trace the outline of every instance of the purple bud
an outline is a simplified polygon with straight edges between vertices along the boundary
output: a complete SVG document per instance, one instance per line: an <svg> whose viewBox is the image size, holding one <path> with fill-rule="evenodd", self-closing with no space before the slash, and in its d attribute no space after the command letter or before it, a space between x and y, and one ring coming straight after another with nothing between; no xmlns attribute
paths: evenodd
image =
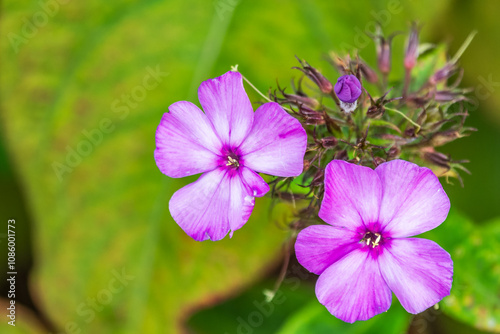
<svg viewBox="0 0 500 334"><path fill-rule="evenodd" d="M436 146L441 146L455 140L456 139L463 137L463 135L458 131L452 129L444 131L433 134L430 140L430 141L431 146L438 147Z"/></svg>
<svg viewBox="0 0 500 334"><path fill-rule="evenodd" d="M378 77L375 71L364 62L360 60L357 65L359 66L359 69L362 75L368 82L373 83L377 83L378 81Z"/></svg>
<svg viewBox="0 0 500 334"><path fill-rule="evenodd" d="M433 164L446 169L448 170L452 167L450 167L450 162L451 162L450 158L442 153L436 151L435 152L433 148L428 148L425 150L423 150L423 159Z"/></svg>
<svg viewBox="0 0 500 334"><path fill-rule="evenodd" d="M467 99L463 94L462 96L462 92L458 91L444 90L438 90L440 91L436 91L434 97L437 102L455 102L462 101Z"/></svg>
<svg viewBox="0 0 500 334"><path fill-rule="evenodd" d="M418 35L419 31L418 28L415 23L413 23L411 28L409 37L407 43L405 54L404 63L405 69L410 70L415 66L418 54L418 44L419 40Z"/></svg>
<svg viewBox="0 0 500 334"><path fill-rule="evenodd" d="M292 68L297 69L301 71L308 77L319 87L322 92L326 94L330 94L333 88L331 82L327 79L315 68L314 68L305 61L301 61L297 56L297 59L301 65L302 67L303 68L295 67Z"/></svg>
<svg viewBox="0 0 500 334"><path fill-rule="evenodd" d="M294 94L287 94L283 92L284 99L282 99L282 102L293 104L297 106L299 106L303 104L312 108L316 108L319 106L319 102L315 99L310 97Z"/></svg>
<svg viewBox="0 0 500 334"><path fill-rule="evenodd" d="M353 103L358 99L362 92L362 88L361 84L357 78L353 75L345 75L340 77L334 87L335 92L337 96L342 102L349 103Z"/></svg>
<svg viewBox="0 0 500 334"><path fill-rule="evenodd" d="M377 52L378 65L379 69L383 74L387 74L390 72L391 66L391 46L392 36L387 39L383 38L385 37L380 36L378 42L376 46Z"/></svg>
<svg viewBox="0 0 500 334"><path fill-rule="evenodd" d="M453 75L456 71L457 69L454 63L447 63L440 69L433 74L429 80L430 85L434 85L439 82L447 79Z"/></svg>
<svg viewBox="0 0 500 334"><path fill-rule="evenodd" d="M322 146L326 149L330 149L336 146L338 142L336 138L332 136L328 137L326 137L321 139L320 141Z"/></svg>

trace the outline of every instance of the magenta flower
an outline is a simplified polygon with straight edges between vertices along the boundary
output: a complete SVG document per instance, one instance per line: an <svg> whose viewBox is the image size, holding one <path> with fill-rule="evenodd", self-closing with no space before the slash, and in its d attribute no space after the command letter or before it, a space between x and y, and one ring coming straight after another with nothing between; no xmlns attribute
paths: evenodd
<svg viewBox="0 0 500 334"><path fill-rule="evenodd" d="M260 197L269 191L269 186L256 172L285 177L300 175L303 169L303 159L306 147L307 135L300 123L281 108L279 104L272 102L262 105L254 112L250 101L244 89L241 74L237 72L228 72L220 77L203 82L199 87L198 96L205 113L192 103L185 101L176 102L169 107L169 112L164 114L156 133L156 141L155 160L162 173L175 178L204 173L198 180L177 191L170 200L169 207L172 217L185 232L197 241L223 239L230 230L230 235L246 223L254 206L254 197Z"/></svg>
<svg viewBox="0 0 500 334"><path fill-rule="evenodd" d="M352 323L358 320L366 320L389 309L393 292L407 311L414 314L421 312L438 302L450 293L453 273L453 264L449 254L433 241L410 237L430 230L438 226L446 219L450 206L450 202L438 179L430 170L402 160L396 160L381 164L375 170L341 161L334 160L327 167L325 173L325 195L318 215L330 225L317 225L308 227L299 233L295 246L297 259L306 269L320 276L316 285L316 294L320 302L337 318Z"/></svg>

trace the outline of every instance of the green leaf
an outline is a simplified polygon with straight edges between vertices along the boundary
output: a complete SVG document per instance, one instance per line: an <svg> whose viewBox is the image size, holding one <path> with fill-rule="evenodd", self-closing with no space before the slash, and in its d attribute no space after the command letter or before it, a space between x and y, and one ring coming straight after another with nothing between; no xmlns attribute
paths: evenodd
<svg viewBox="0 0 500 334"><path fill-rule="evenodd" d="M500 300L498 294L500 290L500 218L484 226L477 226L466 218L455 211L451 211L446 221L439 227L421 236L435 241L450 253L454 264L454 279L450 296L444 298L440 305L443 312L457 319L482 330L493 331L500 331Z"/></svg>
<svg viewBox="0 0 500 334"><path fill-rule="evenodd" d="M286 323L282 326L278 334L320 334L335 333L335 332L348 334L363 333L375 333L398 334L405 332L409 325L411 320L410 315L401 307L399 303L395 302L387 312L376 316L366 321L359 321L352 324L346 323L336 318L328 312L328 310L316 300L309 303L301 308L287 319Z"/></svg>
<svg viewBox="0 0 500 334"><path fill-rule="evenodd" d="M433 73L441 68L446 64L447 54L447 50L446 45L440 44L434 48L429 50L424 54L418 58L417 64L412 72L412 81L410 85L410 91L418 91L427 81L431 77Z"/></svg>
<svg viewBox="0 0 500 334"><path fill-rule="evenodd" d="M266 291L275 285L275 280L265 280L245 291L236 297L228 300L214 307L204 309L194 314L188 321L188 326L194 333L201 334L244 333L276 333L284 322L291 316L302 306L314 299L314 288L309 282L303 281L296 277L288 277L284 281L271 302L266 302Z"/></svg>

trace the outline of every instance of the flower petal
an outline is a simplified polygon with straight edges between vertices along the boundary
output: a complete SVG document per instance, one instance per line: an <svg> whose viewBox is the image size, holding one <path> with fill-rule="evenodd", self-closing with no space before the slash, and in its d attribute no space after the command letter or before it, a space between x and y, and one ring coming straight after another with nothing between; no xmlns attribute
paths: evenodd
<svg viewBox="0 0 500 334"><path fill-rule="evenodd" d="M328 310L336 317L346 322L352 323L358 320L366 320L389 309L392 297L391 291L382 277L376 258L369 249L366 248L354 250L333 264L322 273L317 282L316 287L316 294L321 304L325 305Z"/></svg>
<svg viewBox="0 0 500 334"><path fill-rule="evenodd" d="M240 148L244 165L256 171L272 175L285 177L292 176L297 176L301 174L303 169L303 160L307 143L307 135L300 122L284 111L280 105L274 102L270 102L261 106L256 110L254 123L250 133L243 143Z"/></svg>
<svg viewBox="0 0 500 334"><path fill-rule="evenodd" d="M414 236L432 229L440 225L447 217L450 207L450 202L438 179L431 170L403 160L395 160L379 165L375 171L379 175L384 190L381 204L379 220L383 227L383 231L396 238Z"/></svg>
<svg viewBox="0 0 500 334"><path fill-rule="evenodd" d="M252 212L254 205L254 198L262 196L269 191L269 185L257 174L251 170L245 167L240 167L238 171L239 175L234 176L231 180L231 197L230 197L232 212L233 215L230 220L230 229L231 227L230 237L232 237L234 231L240 229L248 220Z"/></svg>
<svg viewBox="0 0 500 334"><path fill-rule="evenodd" d="M327 225L314 225L306 228L299 233L295 245L295 251L298 262L309 271L314 273L320 275L331 265L353 250L360 247L359 242L363 236L360 237L357 233L349 230Z"/></svg>
<svg viewBox="0 0 500 334"><path fill-rule="evenodd" d="M223 143L235 147L239 146L252 127L254 114L251 103L244 89L241 73L229 71L223 75L203 82L198 89L198 96L201 104L207 116L210 120Z"/></svg>
<svg viewBox="0 0 500 334"><path fill-rule="evenodd" d="M240 167L239 170L242 179L248 188L249 192L252 196L259 197L263 196L270 190L269 186L263 178L256 173L250 169L245 167Z"/></svg>
<svg viewBox="0 0 500 334"><path fill-rule="evenodd" d="M334 160L327 165L325 172L325 192L319 213L319 217L329 224L350 229L354 231L364 226L371 227L375 233L377 228L370 226L378 222L379 208L382 191L380 181L375 171L367 167L357 165L338 160Z"/></svg>
<svg viewBox="0 0 500 334"><path fill-rule="evenodd" d="M197 181L182 188L175 193L170 200L169 207L172 217L183 230L194 239L200 241L209 239L215 241L224 238L229 231L233 232L243 226L247 221L252 211L254 204L254 193L264 195L267 184L260 177L251 171L237 172L230 169L218 168L210 172L203 174ZM243 174L246 179L241 179Z"/></svg>
<svg viewBox="0 0 500 334"><path fill-rule="evenodd" d="M161 172L171 177L182 177L196 174L212 170L217 167L217 153L221 151L222 145L215 133L211 124L204 113L195 105L186 101L181 101L173 104L169 107L169 112L164 114L158 127L156 133L156 149L154 153L155 160Z"/></svg>
<svg viewBox="0 0 500 334"><path fill-rule="evenodd" d="M384 245L384 250L378 257L381 272L390 289L394 292L404 308L409 312L415 314L422 312L435 304L450 293L452 283L453 269L453 263L449 254L433 241L425 239L413 238L404 238L402 239L393 239Z"/></svg>

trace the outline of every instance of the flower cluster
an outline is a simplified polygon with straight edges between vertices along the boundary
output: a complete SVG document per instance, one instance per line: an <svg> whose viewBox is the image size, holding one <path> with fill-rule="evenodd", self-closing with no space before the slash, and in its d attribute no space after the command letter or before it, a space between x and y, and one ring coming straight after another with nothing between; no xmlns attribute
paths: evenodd
<svg viewBox="0 0 500 334"><path fill-rule="evenodd" d="M432 241L411 237L439 226L446 218L450 208L450 202L436 175L460 178L457 169L467 171L461 164L435 148L469 134L474 129L463 126L467 116L465 90L457 89L460 78L457 63L470 38L454 57L439 65L439 47L425 49L419 43L419 29L414 23L410 29L403 62L404 79L392 78L391 44L395 34L385 38L380 31L373 37L376 45L378 72L358 56L329 54L329 61L340 74L335 84L310 64L299 59L302 76L289 92L279 86L269 92L269 100L254 111L242 84L245 79L236 69L201 84L198 95L203 111L190 102L183 101L172 104L161 120L156 133L155 160L161 172L173 178L202 174L197 181L177 191L170 200L169 207L172 217L183 230L195 240L219 240L239 229L247 222L254 206L254 199L269 193L271 198L292 202L296 218L290 225L297 259L305 268L320 276L315 288L318 299L335 316L347 322L368 319L390 308L392 291L409 313L419 313L432 306L450 293L454 266L448 253ZM268 184L259 173L275 176ZM314 85L306 85L303 80L308 80ZM457 80L447 84L454 75Z"/></svg>
<svg viewBox="0 0 500 334"><path fill-rule="evenodd" d="M459 171L469 172L463 165L468 160L452 158L449 154L439 152L440 146L469 135L475 129L464 125L468 115L466 90L458 87L462 76L457 62L474 35L470 35L455 56L445 60L445 48L439 45L419 44L419 27L412 23L404 51L403 64L399 65L404 71L404 77L399 80L393 75L392 50L392 39L398 37L395 33L385 38L380 30L373 38L376 46L377 66L373 68L357 54L338 54L330 51L327 59L339 75L335 85L326 83L335 82L305 61L300 61L302 72L306 74L297 81L292 80L292 92L279 86L269 91L269 98L285 107L302 122L309 136L308 147L305 157L305 171L298 183L305 188L294 187L289 179L277 178L272 184L272 192L274 196L283 200L301 198L309 199L309 205L297 212L297 219L291 226L301 229L312 223L316 223L324 190L324 177L326 164L334 159L374 168L385 162L397 159L404 159L432 169L434 173L450 182L450 178L456 178L463 185ZM333 89L325 90L330 85Z"/></svg>

